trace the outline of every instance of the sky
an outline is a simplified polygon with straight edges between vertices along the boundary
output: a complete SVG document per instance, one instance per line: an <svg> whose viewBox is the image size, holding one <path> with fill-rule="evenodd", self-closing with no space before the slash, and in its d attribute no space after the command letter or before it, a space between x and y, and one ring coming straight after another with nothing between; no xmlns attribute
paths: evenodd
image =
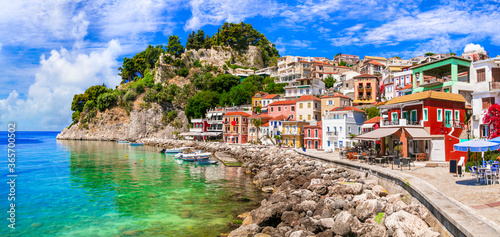
<svg viewBox="0 0 500 237"><path fill-rule="evenodd" d="M144 50L148 45L167 44L168 35L179 35L184 45L189 33L201 29L211 36L224 21L250 23L276 45L281 55L314 56L331 58L338 53L389 57L398 56L408 59L428 52L441 53L456 52L459 56L464 50L484 48L492 58L500 54L500 0L487 1L391 0L362 0L356 1L334 0L316 0L286 1L264 0L92 0L85 1L72 0L0 0L0 115L0 130L7 129L7 123L11 121L17 122L19 130L32 131L60 131L71 123L71 102L74 94L83 93L87 87L103 83L112 88L120 83L117 69L125 57L130 57Z"/></svg>

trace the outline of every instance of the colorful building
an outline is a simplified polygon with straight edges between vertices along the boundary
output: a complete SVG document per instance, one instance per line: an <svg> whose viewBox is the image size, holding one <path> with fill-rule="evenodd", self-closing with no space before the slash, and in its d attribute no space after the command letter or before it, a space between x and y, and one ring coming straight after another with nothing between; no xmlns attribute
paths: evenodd
<svg viewBox="0 0 500 237"><path fill-rule="evenodd" d="M365 119L365 113L363 110L350 106L345 107L338 107L334 108L327 113L324 117L322 121L323 142L322 142L324 150L330 150L341 149L347 147L351 147L357 140L352 139L353 135L357 135L363 133L361 128Z"/></svg>
<svg viewBox="0 0 500 237"><path fill-rule="evenodd" d="M313 149L317 150L318 149L322 149L322 128L321 121L319 121L319 122L304 126L304 142L306 149Z"/></svg>
<svg viewBox="0 0 500 237"><path fill-rule="evenodd" d="M300 78L302 79L298 79L293 82L289 83L288 86L284 87L285 91L285 98L290 99L295 99L301 96L306 95L311 95L318 96L322 94L325 90L325 84L321 79L313 78Z"/></svg>
<svg viewBox="0 0 500 237"><path fill-rule="evenodd" d="M255 127L252 121L256 119L258 119L262 120L262 123L263 125L267 123L272 117L267 114L261 114L257 115L254 115L249 117L248 120L248 141L251 142L259 142L266 134L260 133L260 128Z"/></svg>
<svg viewBox="0 0 500 237"><path fill-rule="evenodd" d="M320 99L321 99L321 108L322 114L323 116L327 114L327 112L336 107L341 107L352 106L352 99L342 94L338 93L332 93L334 94L322 96Z"/></svg>
<svg viewBox="0 0 500 237"><path fill-rule="evenodd" d="M310 95L306 95L302 96L296 101L297 105L297 120L309 122L314 121L321 121L321 100L318 98L314 96Z"/></svg>
<svg viewBox="0 0 500 237"><path fill-rule="evenodd" d="M262 92L257 92L252 98L252 111L256 112L255 111L255 108L259 106L263 107L262 102L263 97L267 95L268 95L268 93Z"/></svg>
<svg viewBox="0 0 500 237"><path fill-rule="evenodd" d="M281 115L283 115L287 117L288 118L295 119L296 117L296 100L285 100L283 101L277 101L272 103L267 106L267 112L269 116L273 117L277 117Z"/></svg>
<svg viewBox="0 0 500 237"><path fill-rule="evenodd" d="M300 121L282 121L282 128L283 126L282 134L283 146L287 147L291 147L298 148L303 146L304 132L303 133L304 126L308 125L309 123L308 122Z"/></svg>
<svg viewBox="0 0 500 237"><path fill-rule="evenodd" d="M380 123L382 119L381 117L377 116L363 122L362 129L362 133L364 133L372 131L379 128L380 127Z"/></svg>
<svg viewBox="0 0 500 237"><path fill-rule="evenodd" d="M276 94L268 94L263 96L261 101L262 107L262 112L267 112L267 106L274 102L278 101L283 100L281 96L282 95Z"/></svg>
<svg viewBox="0 0 500 237"><path fill-rule="evenodd" d="M380 128L356 137L363 140L380 140L382 153L386 150L385 137L388 140L387 149L392 150L399 144L402 149L402 157L414 157L417 155L424 155L428 160L435 161L448 161L451 159L458 159L462 156L466 156L464 152L455 152L452 145L459 143L459 138L464 129L465 107L465 100L463 96L459 94L433 91L427 91L395 98L380 107L383 118L380 123Z"/></svg>
<svg viewBox="0 0 500 237"><path fill-rule="evenodd" d="M354 77L354 99L353 104L371 104L377 101L378 92L379 88L378 77L374 75L368 74L363 74Z"/></svg>
<svg viewBox="0 0 500 237"><path fill-rule="evenodd" d="M229 112L224 115L223 140L226 143L245 144L248 140L248 119L251 115L245 112Z"/></svg>

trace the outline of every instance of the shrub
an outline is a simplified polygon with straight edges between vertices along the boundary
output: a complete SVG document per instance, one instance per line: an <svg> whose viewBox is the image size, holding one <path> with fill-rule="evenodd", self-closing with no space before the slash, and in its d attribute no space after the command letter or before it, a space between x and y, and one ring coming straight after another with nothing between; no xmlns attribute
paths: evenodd
<svg viewBox="0 0 500 237"><path fill-rule="evenodd" d="M184 77L185 77L189 74L189 70L186 68L182 68L177 71L177 75Z"/></svg>
<svg viewBox="0 0 500 237"><path fill-rule="evenodd" d="M117 95L112 92L108 92L100 95L99 96L97 100L97 108L101 111L105 111L106 109L111 107L115 105L117 100Z"/></svg>
<svg viewBox="0 0 500 237"><path fill-rule="evenodd" d="M148 103L152 103L157 101L157 94L158 94L156 90L152 89L148 90L145 94L143 98L144 101Z"/></svg>
<svg viewBox="0 0 500 237"><path fill-rule="evenodd" d="M162 118L162 122L166 124L167 124L173 121L177 116L178 112L175 110L171 110L173 111L164 111Z"/></svg>
<svg viewBox="0 0 500 237"><path fill-rule="evenodd" d="M161 83L157 83L151 88L157 91L161 91L163 88L162 84Z"/></svg>
<svg viewBox="0 0 500 237"><path fill-rule="evenodd" d="M83 108L83 111L88 111L96 107L96 102L95 104L94 100L88 100L85 104Z"/></svg>
<svg viewBox="0 0 500 237"><path fill-rule="evenodd" d="M77 123L79 121L80 117L80 111L75 111L72 115L72 119L73 123Z"/></svg>
<svg viewBox="0 0 500 237"><path fill-rule="evenodd" d="M145 87L144 83L140 82L138 82L137 84L136 82L135 88L135 92L136 90L137 94L140 94L144 92L145 91Z"/></svg>
<svg viewBox="0 0 500 237"><path fill-rule="evenodd" d="M202 65L199 60L196 60L193 64L194 67L202 67Z"/></svg>
<svg viewBox="0 0 500 237"><path fill-rule="evenodd" d="M135 100L136 96L136 94L133 90L129 90L125 95L124 97L125 101L131 101Z"/></svg>

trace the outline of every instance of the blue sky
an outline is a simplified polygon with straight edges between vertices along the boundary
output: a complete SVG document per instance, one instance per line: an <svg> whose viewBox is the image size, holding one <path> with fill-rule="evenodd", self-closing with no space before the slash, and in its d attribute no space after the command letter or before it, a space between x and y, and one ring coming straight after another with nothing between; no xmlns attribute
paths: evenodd
<svg viewBox="0 0 500 237"><path fill-rule="evenodd" d="M0 105L0 129L9 121L17 121L21 130L61 130L70 124L71 117L70 104L74 94L83 92L87 87L101 83L114 87L121 81L116 72L123 58L144 50L148 44L166 44L169 35L179 35L184 44L190 31L201 29L212 35L224 21L235 22L244 21L250 23L277 45L281 55L322 56L329 58L340 52L348 54L411 58L427 52L443 53L454 52L461 55L466 46L470 49L483 47L492 57L500 55L500 1L443 1L367 0L355 1L333 0L276 1L270 0L191 0L185 1L145 0L141 1L129 0L113 1L107 0L73 1L55 0L32 0L10 1L3 0L0 12Z"/></svg>

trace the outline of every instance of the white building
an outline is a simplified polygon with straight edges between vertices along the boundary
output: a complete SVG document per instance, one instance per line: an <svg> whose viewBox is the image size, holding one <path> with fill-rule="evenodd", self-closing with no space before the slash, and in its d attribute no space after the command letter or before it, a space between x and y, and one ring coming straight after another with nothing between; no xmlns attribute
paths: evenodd
<svg viewBox="0 0 500 237"><path fill-rule="evenodd" d="M358 135L362 133L362 126L365 119L365 112L357 108L350 106L346 107L337 107L327 112L322 121L323 149L328 150L332 150L347 147L351 147L356 140L351 139L351 134Z"/></svg>
<svg viewBox="0 0 500 237"><path fill-rule="evenodd" d="M474 85L474 91L472 94L472 104L473 114L472 118L473 136L479 138L488 137L489 133L489 127L483 123L484 116L491 105L496 103L500 103L500 57L496 57L480 61L473 62L470 71L470 84Z"/></svg>
<svg viewBox="0 0 500 237"><path fill-rule="evenodd" d="M314 78L314 79L309 78L305 78L303 79L298 79L294 82L285 87L285 98L288 99L294 99L304 95L311 95L318 96L324 93L325 89L325 84L322 80Z"/></svg>

